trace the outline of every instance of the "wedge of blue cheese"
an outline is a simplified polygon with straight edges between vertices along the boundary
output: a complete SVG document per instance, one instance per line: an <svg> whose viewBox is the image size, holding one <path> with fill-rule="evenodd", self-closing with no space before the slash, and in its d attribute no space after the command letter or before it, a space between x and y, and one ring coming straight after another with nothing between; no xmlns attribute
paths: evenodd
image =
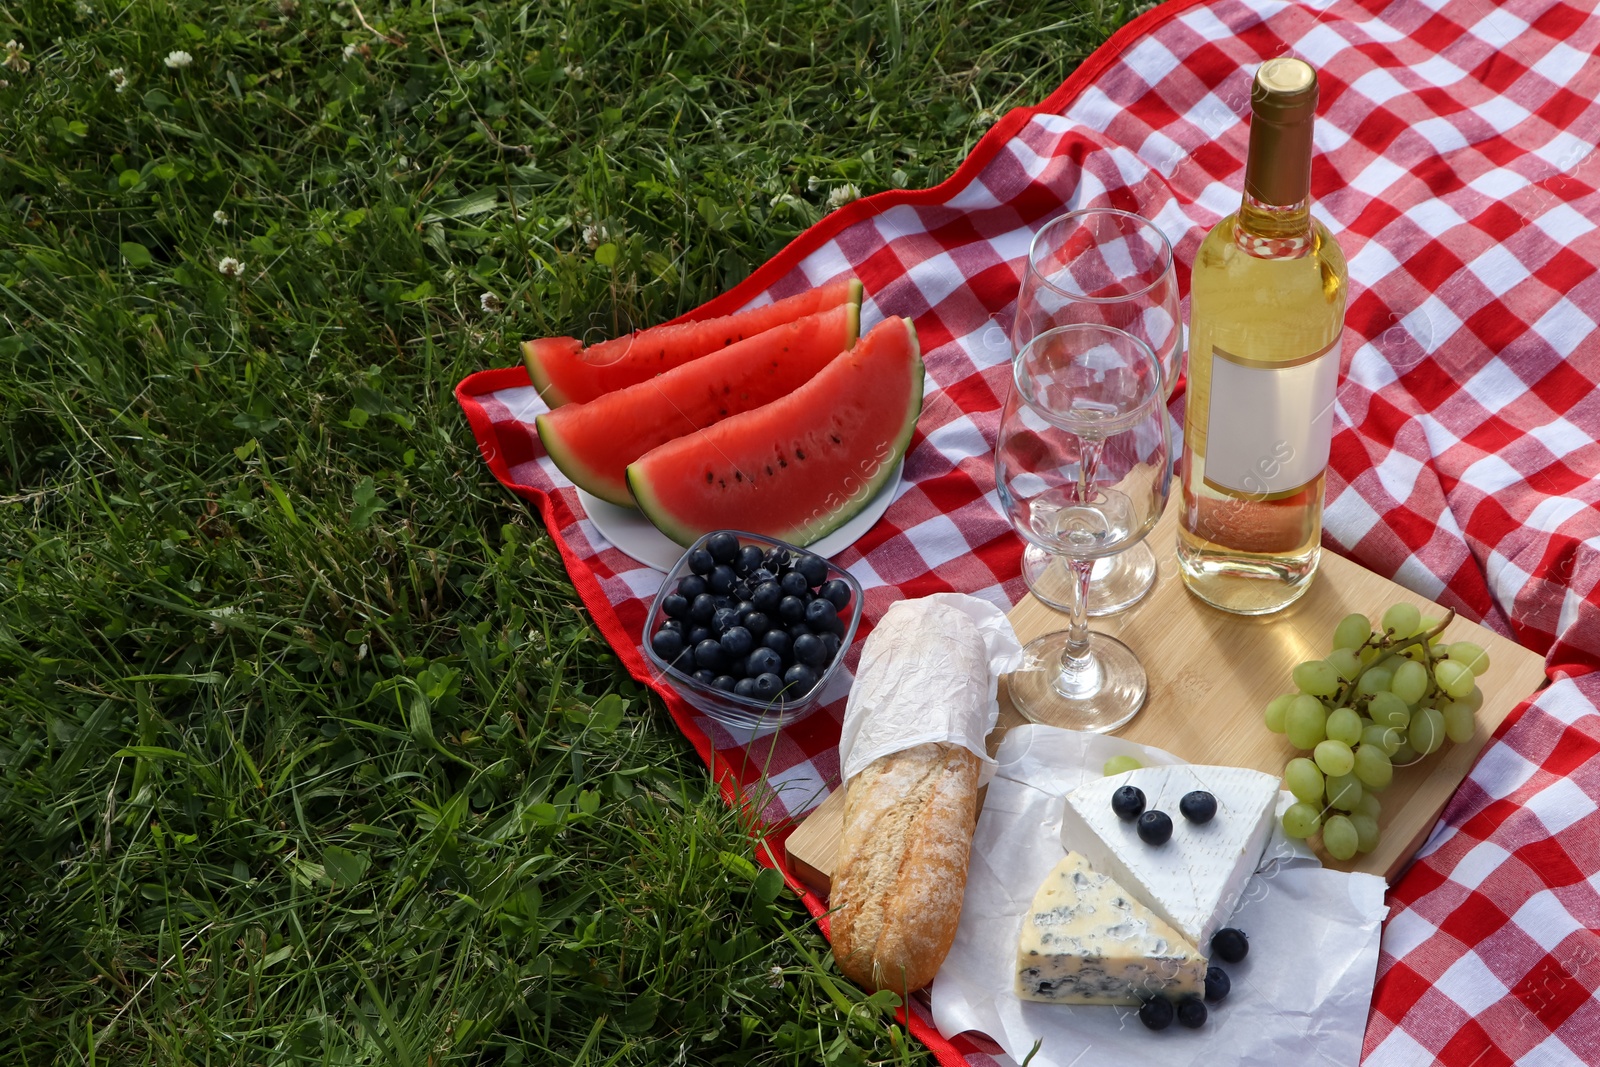
<svg viewBox="0 0 1600 1067"><path fill-rule="evenodd" d="M1042 883L1023 922L1019 941L1016 992L1024 1000L1072 1004L1136 1005L1156 994L1176 999L1187 994L1203 994L1207 961L1191 943L1107 875L1094 870L1083 856L1069 851Z"/></svg>

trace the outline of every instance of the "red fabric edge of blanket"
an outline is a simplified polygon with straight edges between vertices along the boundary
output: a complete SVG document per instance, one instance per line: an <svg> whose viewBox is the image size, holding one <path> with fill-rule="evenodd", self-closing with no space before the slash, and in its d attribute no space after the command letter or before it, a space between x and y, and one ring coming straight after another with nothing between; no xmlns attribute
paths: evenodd
<svg viewBox="0 0 1600 1067"><path fill-rule="evenodd" d="M799 262L848 226L895 206L938 204L959 193L1035 114L1058 114L1116 59L1127 45L1204 0L1168 0L1121 27L1037 106L1013 109L990 129L946 181L924 190L888 190L845 205L796 236L789 244L736 286L672 322L693 321L731 313L793 269ZM725 801L754 819L741 795L736 773L729 767L718 767L709 737L694 723L692 712L676 695L653 679L643 656L617 618L594 575L560 537L553 537L573 584L594 622L632 676L661 696L676 725L707 766ZM577 518L561 498L513 484L508 465L496 446L491 421L475 397L503 389L530 385L525 366L480 371L463 379L454 391L489 469L501 483L534 505L548 529L560 529ZM757 839L757 861L778 870L826 934L827 904L796 877L784 859L783 844L794 827L790 824L770 828ZM929 1023L902 1007L896 1018L947 1067L968 1067L967 1055Z"/></svg>

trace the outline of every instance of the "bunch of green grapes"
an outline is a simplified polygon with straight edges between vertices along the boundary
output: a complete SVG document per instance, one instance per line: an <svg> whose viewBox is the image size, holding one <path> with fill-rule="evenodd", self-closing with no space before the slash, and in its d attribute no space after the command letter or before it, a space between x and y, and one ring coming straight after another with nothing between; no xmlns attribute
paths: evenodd
<svg viewBox="0 0 1600 1067"><path fill-rule="evenodd" d="M1438 750L1447 738L1458 743L1471 739L1483 697L1475 682L1490 666L1486 650L1470 642L1442 643L1439 638L1455 613L1441 621L1423 618L1412 604L1396 604L1384 611L1377 631L1361 613L1348 616L1337 625L1327 658L1299 663L1291 672L1296 691L1277 696L1265 709L1266 726L1309 755L1289 760L1283 780L1297 800L1282 815L1284 829L1291 837L1306 838L1320 831L1326 852L1340 860L1371 851L1379 843L1379 793L1391 783L1395 767L1409 765Z"/></svg>

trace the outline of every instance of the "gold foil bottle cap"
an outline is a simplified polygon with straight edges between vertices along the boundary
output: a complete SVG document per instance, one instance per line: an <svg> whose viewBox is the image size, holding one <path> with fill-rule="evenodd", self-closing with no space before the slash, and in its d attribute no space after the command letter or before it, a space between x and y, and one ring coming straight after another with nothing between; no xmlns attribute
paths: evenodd
<svg viewBox="0 0 1600 1067"><path fill-rule="evenodd" d="M1287 57L1279 57L1264 62L1257 70L1252 89L1252 111L1256 117L1279 123L1292 123L1314 117L1319 95L1317 76L1313 68L1303 60Z"/></svg>
<svg viewBox="0 0 1600 1067"><path fill-rule="evenodd" d="M1251 124L1245 182L1246 201L1285 207L1304 203L1309 195L1313 121L1318 101L1318 81L1314 69L1302 60L1279 56L1260 65L1253 80Z"/></svg>

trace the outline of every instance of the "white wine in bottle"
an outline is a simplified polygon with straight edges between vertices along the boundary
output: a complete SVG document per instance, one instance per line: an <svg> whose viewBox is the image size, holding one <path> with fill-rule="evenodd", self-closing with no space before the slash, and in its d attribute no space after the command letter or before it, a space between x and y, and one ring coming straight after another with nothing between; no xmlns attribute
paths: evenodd
<svg viewBox="0 0 1600 1067"><path fill-rule="evenodd" d="M1240 614L1264 614L1284 608L1308 589L1319 561L1325 469L1328 461L1347 288L1347 264L1333 236L1309 211L1312 128L1318 97L1316 72L1300 59L1276 58L1261 64L1254 81L1249 145L1242 208L1215 225L1200 247L1192 270L1190 343L1178 556L1182 578L1191 592L1218 608Z"/></svg>

